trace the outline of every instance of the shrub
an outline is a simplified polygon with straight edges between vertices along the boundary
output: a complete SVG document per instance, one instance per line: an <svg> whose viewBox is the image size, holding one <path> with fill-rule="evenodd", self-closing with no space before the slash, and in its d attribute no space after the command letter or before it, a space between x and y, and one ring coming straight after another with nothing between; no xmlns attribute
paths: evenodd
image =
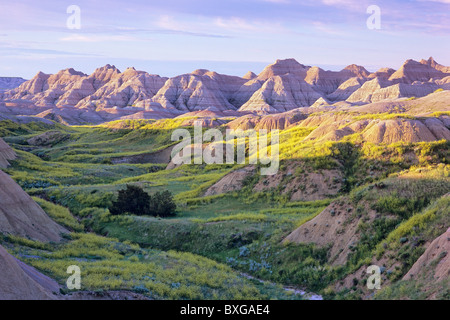
<svg viewBox="0 0 450 320"><path fill-rule="evenodd" d="M174 201L173 195L167 190L156 193L150 197L150 214L154 216L166 217L175 216L176 210L176 205Z"/></svg>
<svg viewBox="0 0 450 320"><path fill-rule="evenodd" d="M148 215L150 212L150 197L142 188L135 186L127 185L127 189L119 191L117 201L114 201L110 210L111 215L118 215L128 213L135 215Z"/></svg>
<svg viewBox="0 0 450 320"><path fill-rule="evenodd" d="M386 196L380 197L374 205L374 208L378 211L382 213L391 213L399 216L402 218L409 218L412 214L421 210L428 205L430 201L426 196L421 198L416 196L414 197L405 198L400 196L396 192Z"/></svg>
<svg viewBox="0 0 450 320"><path fill-rule="evenodd" d="M147 215L166 217L174 216L176 211L176 205L172 194L167 190L150 195L144 191L141 187L129 185L128 184L126 190L120 190L117 201L114 201L110 211L112 215L118 215L127 213L140 216Z"/></svg>

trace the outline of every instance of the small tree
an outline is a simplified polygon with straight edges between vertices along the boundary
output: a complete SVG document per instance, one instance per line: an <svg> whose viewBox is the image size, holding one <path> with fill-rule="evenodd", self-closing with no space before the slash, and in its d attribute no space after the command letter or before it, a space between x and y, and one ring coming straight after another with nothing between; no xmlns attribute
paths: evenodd
<svg viewBox="0 0 450 320"><path fill-rule="evenodd" d="M117 201L114 201L110 209L111 215L119 215L125 213L129 213L135 215L146 215L150 214L150 201L151 197L140 187L131 185L127 185L127 188L119 191Z"/></svg>
<svg viewBox="0 0 450 320"><path fill-rule="evenodd" d="M176 212L176 205L172 193L167 190L160 192L158 192L151 196L150 205L150 214L154 216L166 217L175 216Z"/></svg>
<svg viewBox="0 0 450 320"><path fill-rule="evenodd" d="M127 185L127 188L119 191L118 197L117 201L114 201L110 210L111 215L118 215L126 213L139 216L146 215L165 217L175 216L176 212L176 205L173 198L173 195L167 190L150 195L145 192L141 187L131 185Z"/></svg>

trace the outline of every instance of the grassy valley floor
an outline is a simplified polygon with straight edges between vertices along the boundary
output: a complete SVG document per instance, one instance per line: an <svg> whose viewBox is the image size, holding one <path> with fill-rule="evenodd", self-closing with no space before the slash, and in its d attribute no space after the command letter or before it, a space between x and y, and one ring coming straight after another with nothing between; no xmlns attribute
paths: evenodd
<svg viewBox="0 0 450 320"><path fill-rule="evenodd" d="M449 141L385 144L363 143L357 133L340 141L304 141L313 129L296 127L281 132L280 153L282 157L280 171L275 177L261 177L257 170L246 176L240 189L224 194L203 195L209 188L243 165L186 165L166 171L166 163L154 156L154 163L133 163L130 157L146 153L154 153L171 147L170 134L179 124L175 119L162 122L128 121L101 126L77 126L49 125L36 122L20 126L10 121L0 121L0 136L17 151L18 157L6 171L48 214L51 218L71 231L61 243L43 243L3 234L0 241L15 256L58 281L63 293L67 266L78 265L82 269L83 289L95 291L114 290L130 290L153 299L301 299L305 297L285 287L301 289L319 294L328 299L397 298L429 298L428 294L411 294L425 282L419 279L410 282L401 280L425 250L426 246L449 228L449 196L450 188ZM141 216L112 216L108 209L117 195L128 184L138 185L150 193L166 189L174 194L178 209L176 217L164 218ZM294 231L326 213L330 214L324 223L330 225L338 221L344 226L354 226L356 241L339 248L333 243L283 241ZM375 295L364 287L367 277L360 271L372 264L381 264L385 270L383 277L386 287ZM449 299L448 288L438 283L429 286L435 298ZM349 252L339 265L333 262L331 252ZM318 192L322 185L327 185L327 192Z"/></svg>

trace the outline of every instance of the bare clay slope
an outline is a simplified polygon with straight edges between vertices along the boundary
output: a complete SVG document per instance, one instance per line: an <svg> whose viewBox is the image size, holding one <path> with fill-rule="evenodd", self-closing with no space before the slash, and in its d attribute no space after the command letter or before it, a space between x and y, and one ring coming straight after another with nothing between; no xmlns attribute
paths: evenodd
<svg viewBox="0 0 450 320"><path fill-rule="evenodd" d="M44 287L36 281L21 268L20 263L1 246L0 247L0 269L2 273L0 280L0 300L52 300L56 298L49 289ZM35 276L46 277L41 274L36 273Z"/></svg>
<svg viewBox="0 0 450 320"><path fill-rule="evenodd" d="M352 216L354 209L347 200L344 205L334 202L315 218L299 227L285 238L284 242L305 243L313 243L323 247L330 246L330 262L334 265L341 265L346 263L351 246L359 241L360 237L357 230L359 220L352 221ZM374 220L374 212L369 213L370 220Z"/></svg>
<svg viewBox="0 0 450 320"><path fill-rule="evenodd" d="M0 168L6 168L9 164L8 160L9 161L14 160L16 157L16 155L13 149L7 145L0 137Z"/></svg>
<svg viewBox="0 0 450 320"><path fill-rule="evenodd" d="M0 171L0 233L9 233L44 241L55 240L60 240L59 232L65 231L64 229L52 221L42 210L9 176ZM1 272L0 281L0 300L16 300L20 299L33 300L43 300L56 299L49 287L56 288L57 284L32 268L22 263L9 254L1 245L0 248L0 268ZM8 160L13 160L16 156L15 152L0 138L0 167L4 168L9 165ZM37 282L41 281L42 285Z"/></svg>
<svg viewBox="0 0 450 320"><path fill-rule="evenodd" d="M46 242L49 241L59 241L61 238L60 234L68 231L54 222L48 216L30 196L26 193L5 173L0 170L0 232L24 237ZM0 167L4 168L9 164L7 160L13 160L16 156L15 152L0 138Z"/></svg>
<svg viewBox="0 0 450 320"><path fill-rule="evenodd" d="M51 220L38 204L34 202L30 196L26 193L4 172L0 171L0 232L15 235L45 242L52 241L59 241L61 238L60 234L67 232L67 230Z"/></svg>
<svg viewBox="0 0 450 320"><path fill-rule="evenodd" d="M433 270L433 280L438 281L444 280L450 278L450 227L446 232L434 240L428 247L424 253L416 262L402 280L416 279L420 275L426 274Z"/></svg>

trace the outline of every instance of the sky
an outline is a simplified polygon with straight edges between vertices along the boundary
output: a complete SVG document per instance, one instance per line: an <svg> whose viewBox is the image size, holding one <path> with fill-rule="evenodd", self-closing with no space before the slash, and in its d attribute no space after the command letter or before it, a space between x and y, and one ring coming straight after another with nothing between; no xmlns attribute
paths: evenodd
<svg viewBox="0 0 450 320"><path fill-rule="evenodd" d="M107 64L113 64L121 70L131 67L163 76L174 76L203 68L227 74L242 76L249 71L259 73L267 65L278 59L294 58L302 64L321 67L330 70L339 70L350 64L364 65L371 72L385 66L398 69L406 59L420 60L433 56L437 62L450 66L450 0L262 0L96 0L44 1L20 0L14 1L0 0L0 76L18 76L30 79L39 71L52 74L69 67L88 74ZM379 15L367 9L374 4L380 9ZM379 28L368 28L368 19L370 23L379 22ZM74 4L80 11L67 10Z"/></svg>

